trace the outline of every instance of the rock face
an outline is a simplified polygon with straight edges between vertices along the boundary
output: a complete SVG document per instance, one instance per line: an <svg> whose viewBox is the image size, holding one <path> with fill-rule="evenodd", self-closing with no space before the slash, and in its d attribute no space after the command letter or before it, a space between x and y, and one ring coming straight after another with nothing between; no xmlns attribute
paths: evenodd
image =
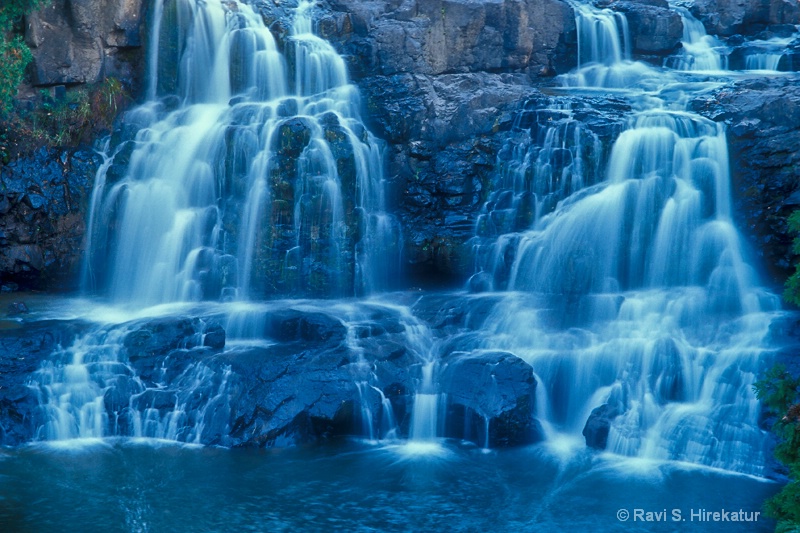
<svg viewBox="0 0 800 533"><path fill-rule="evenodd" d="M486 184L502 141L496 136L509 126L510 111L528 94L533 83L574 67L575 24L571 8L559 0L444 1L376 2L333 0L329 17L320 20L320 34L332 40L349 60L351 72L359 86L373 131L389 143L388 164L393 197L404 229L406 262L413 283L463 279L471 267L464 244L473 232L475 214L485 199Z"/></svg>
<svg viewBox="0 0 800 533"><path fill-rule="evenodd" d="M52 0L47 6L26 17L26 41L34 54L32 85L39 86L89 83L99 82L103 77L114 76L128 80L137 79L142 75L140 65L145 13L143 0Z"/></svg>
<svg viewBox="0 0 800 533"><path fill-rule="evenodd" d="M565 34L570 31L571 10L564 3L553 0L503 0L488 2L478 2L471 0L446 0L394 2L361 2L354 0L332 0L330 4L339 28L344 29L348 47L360 60L358 72L389 75L405 72L413 72L424 75L436 75L461 72L524 71L532 69L534 73L556 66L557 49L565 44ZM325 37L336 38L332 31L329 36L323 31Z"/></svg>
<svg viewBox="0 0 800 533"><path fill-rule="evenodd" d="M700 0L693 3L691 9L693 15L703 22L709 34L728 36L736 34L753 34L768 25L779 24L797 24L800 19L800 7L797 2L789 0Z"/></svg>
<svg viewBox="0 0 800 533"><path fill-rule="evenodd" d="M711 96L692 102L695 111L728 125L727 131L731 161L732 188L736 217L755 252L762 256L763 262L776 283L782 283L790 272L794 256L790 246L794 235L789 234L786 220L791 213L800 206L800 156L796 149L800 142L800 92L797 75L753 80L743 80L714 92Z"/></svg>
<svg viewBox="0 0 800 533"><path fill-rule="evenodd" d="M99 155L85 151L47 150L43 148L28 158L17 160L6 166L0 168L0 283L7 288L60 289L74 288L78 280L85 226L85 216L94 176L101 161Z"/></svg>

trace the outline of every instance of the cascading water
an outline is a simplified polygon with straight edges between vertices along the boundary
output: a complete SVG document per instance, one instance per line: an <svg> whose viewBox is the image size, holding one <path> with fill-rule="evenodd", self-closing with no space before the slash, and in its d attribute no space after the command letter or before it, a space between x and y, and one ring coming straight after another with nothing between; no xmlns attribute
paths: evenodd
<svg viewBox="0 0 800 533"><path fill-rule="evenodd" d="M749 70L770 71L791 70L791 63L787 55L787 51L790 45L796 41L799 34L795 33L788 37L775 37L765 40L756 40L750 41L743 46L745 58L745 62L744 69Z"/></svg>
<svg viewBox="0 0 800 533"><path fill-rule="evenodd" d="M721 42L714 37L707 34L705 28L701 22L691 15L687 9L679 7L672 7L680 14L683 25L682 53L670 66L678 70L695 71L707 71L716 72L727 69L727 57L722 55L720 51L723 47Z"/></svg>
<svg viewBox="0 0 800 533"><path fill-rule="evenodd" d="M306 339L304 329L344 327L342 343L321 349L357 390L361 434L370 439L392 438L407 431L413 443L428 443L447 434L490 443L497 379L490 367L518 356L533 367L533 378L523 379L546 440L582 444L587 420L608 430L601 447L618 455L686 461L755 474L762 473L768 437L758 426L758 404L751 391L776 297L759 288L732 223L724 127L687 111L668 86L677 76L631 60L624 16L583 6L575 10L581 40L579 69L562 77L564 96L534 102L521 116L499 158L497 187L477 220L476 270L471 289L497 291L481 313L481 335L430 330L405 307L378 302L316 304L296 300L277 311L290 331L272 330L277 308L245 301L204 308L210 323L192 324L189 339L167 349L169 364L145 377L136 370L158 328L184 328L184 322L99 326L57 354L36 377L47 417L40 438L135 436L227 445L233 440L231 396L244 378L230 370L238 355L266 359L284 354L273 346ZM237 299L276 294L344 295L384 287L397 237L392 219L383 210L380 144L359 124L356 91L348 82L342 59L311 31L310 3L300 2L284 55L248 5L177 2L157 5L150 101L127 115L122 130L136 135L115 145L101 173L93 203L87 280L116 303L132 306L200 299ZM395 404L386 396L376 360L365 357L374 347L372 330L387 331L372 316L383 316L401 346L386 358L410 356L406 366L421 371L415 387L396 393L407 398ZM633 84L637 105L614 103L631 114L621 133L606 131L604 139L583 121L590 107L581 94L612 90L625 98ZM450 404L441 379L445 371L489 388L484 404ZM448 412L480 429L449 432ZM206 340L216 319L225 324L226 340ZM204 361L194 359L207 345L225 349ZM462 364L468 360L493 361L478 373ZM292 313L326 315L316 326ZM394 406L411 402L400 421ZM168 77L170 63L178 69L176 80Z"/></svg>
<svg viewBox="0 0 800 533"><path fill-rule="evenodd" d="M150 56L150 101L125 117L123 131L135 131L134 138L116 145L111 175L102 170L91 211L87 284L117 303L142 306L175 301L242 298L270 294L352 295L385 288L397 265L397 226L384 211L382 145L360 124L358 91L349 83L344 61L327 42L312 34L312 2L299 3L284 55L261 19L246 3L174 0L156 5Z"/></svg>
<svg viewBox="0 0 800 533"><path fill-rule="evenodd" d="M602 182L567 194L550 213L532 219L526 228L510 229L494 238L493 255L504 259L478 263L490 279L505 279L509 292L487 321L482 346L509 350L531 363L547 398L538 405L549 439L583 440L581 433L599 425L609 428L607 440L594 445L619 455L685 461L756 474L763 473L769 438L759 426L759 407L752 390L772 314L780 305L777 297L758 287L758 278L745 260L740 239L731 219L727 144L723 126L684 110L683 97L675 101L669 87L674 75L629 62L621 52L627 39L624 16L584 6L576 10L582 59L589 42L592 61L565 77L565 85L580 90L629 87L660 80L659 97L636 101L640 109L614 142ZM678 69L720 70L719 56L687 15L686 54ZM528 165L526 147L508 167ZM472 283L472 288L504 288L500 286Z"/></svg>
<svg viewBox="0 0 800 533"><path fill-rule="evenodd" d="M504 289L507 285L510 262L514 258L508 252L516 247L516 232L526 229L533 223L553 211L559 201L593 183L599 176L599 163L604 159L599 138L574 116L571 105L550 101L545 109L533 109L520 113L513 128L515 137L507 143L499 154L497 184L476 220L476 236L472 241L477 273L470 279L470 285L487 290Z"/></svg>
<svg viewBox="0 0 800 533"><path fill-rule="evenodd" d="M249 5L236 2L181 0L157 0L154 10L149 65L148 102L126 115L116 139L99 173L92 200L84 283L120 306L136 308L169 302L208 300L241 300L260 295L305 293L320 296L343 296L385 289L398 264L398 231L394 219L384 211L383 147L360 122L358 92L349 82L344 61L327 42L313 34L312 2L300 1L282 54L273 36ZM49 440L126 435L192 442L227 442L229 367L210 368L199 362L182 366L178 375L150 376L147 387L129 361L131 334L123 327L103 324L60 351L36 377L47 421L38 436ZM395 430L392 413L385 410L368 427L383 435ZM233 346L252 341L245 324L239 328L234 319L229 336ZM178 350L204 346L201 339ZM264 345L263 326L256 338Z"/></svg>
<svg viewBox="0 0 800 533"><path fill-rule="evenodd" d="M609 9L600 10L591 6L573 2L578 38L578 69L561 77L564 86L588 88L625 89L637 86L643 88L650 87L657 82L654 75L649 68L642 63L631 61L631 44L625 16Z"/></svg>

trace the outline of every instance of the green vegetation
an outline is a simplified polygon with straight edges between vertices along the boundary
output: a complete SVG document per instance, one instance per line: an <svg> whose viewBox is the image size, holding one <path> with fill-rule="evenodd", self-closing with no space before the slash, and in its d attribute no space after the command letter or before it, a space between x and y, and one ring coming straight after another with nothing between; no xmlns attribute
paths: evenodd
<svg viewBox="0 0 800 533"><path fill-rule="evenodd" d="M38 95L28 93L21 105L17 100L17 92L25 77L25 70L34 57L22 37L22 20L23 16L46 5L50 0L2 0L0 7L0 165L7 164L10 160L31 152L41 146L73 146L90 140L94 134L111 128L112 122L130 97L118 79L109 78L98 84L68 87L56 98L52 89L41 90Z"/></svg>
<svg viewBox="0 0 800 533"><path fill-rule="evenodd" d="M765 505L765 512L778 520L776 531L783 532L800 532L800 391L800 378L792 377L783 365L777 365L767 372L766 376L755 384L754 388L757 396L769 412L777 418L771 429L779 439L774 451L775 458L789 468L790 481L778 494L768 500Z"/></svg>
<svg viewBox="0 0 800 533"><path fill-rule="evenodd" d="M13 101L19 84L23 81L25 69L32 59L30 50L20 35L13 35L15 26L22 16L44 5L46 0L4 0L0 8L0 115L6 115L12 108Z"/></svg>
<svg viewBox="0 0 800 533"><path fill-rule="evenodd" d="M7 116L0 126L0 165L8 163L12 159L44 145L55 146L75 146L83 142L90 142L100 132L110 130L117 115L130 100L130 95L117 78L107 78L96 84L79 86L67 91L64 99L56 100L51 96L49 89L40 91L39 99L40 103L32 110L19 110Z"/></svg>
<svg viewBox="0 0 800 533"><path fill-rule="evenodd" d="M31 152L41 146L72 146L91 141L98 132L110 130L116 116L130 99L128 93L117 78L108 78L96 84L67 86L61 93L51 88L41 90L38 95L29 91L23 99L18 99L17 92L25 77L25 69L34 57L22 37L22 16L46 5L50 0L1 0L0 5L0 165Z"/></svg>
<svg viewBox="0 0 800 533"><path fill-rule="evenodd" d="M789 532L800 533L800 377L793 377L783 365L775 365L754 387L757 397L761 400L766 410L776 418L772 428L779 441L774 451L775 458L788 467L790 482L776 495L765 503L765 512L778 520L777 531L784 533ZM794 273L787 279L783 296L786 301L800 306L800 263ZM792 252L800 256L800 209L788 216L787 222L789 230L795 235Z"/></svg>
<svg viewBox="0 0 800 533"><path fill-rule="evenodd" d="M17 36L10 39L4 39L0 40L0 115L4 115L11 111L14 97L16 96L17 88L24 78L24 71L26 67L32 59L30 50L20 37Z"/></svg>
<svg viewBox="0 0 800 533"><path fill-rule="evenodd" d="M800 305L800 264L795 266L795 271L786 282L784 293L783 295L785 300L796 305ZM800 210L796 210L788 217L787 221L788 227L790 232L796 235L800 235ZM792 250L794 254L800 255L800 236L794 238Z"/></svg>

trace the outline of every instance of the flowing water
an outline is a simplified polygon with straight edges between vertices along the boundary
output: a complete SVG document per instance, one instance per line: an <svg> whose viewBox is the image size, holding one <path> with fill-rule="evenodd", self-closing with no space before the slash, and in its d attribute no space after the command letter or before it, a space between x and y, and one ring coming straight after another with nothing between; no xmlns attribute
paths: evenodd
<svg viewBox="0 0 800 533"><path fill-rule="evenodd" d="M382 144L361 123L357 89L349 82L343 58L313 31L313 3L299 2L290 31L278 42L250 6L234 2L156 1L153 11L148 102L128 113L109 147L93 193L84 283L89 299L66 307L91 326L70 345L60 346L29 383L39 394L43 421L34 444L0 454L0 524L18 529L93 528L150 531L180 528L189 520L202 530L242 528L448 529L621 529L618 509L665 511L663 529L673 528L674 512L689 522L692 510L755 510L778 486L767 481L770 438L759 424L760 408L751 387L777 347L770 344L770 324L780 313L778 297L761 286L731 218L730 176L724 127L686 110L687 99L714 86L701 76L727 76L722 47L684 10L684 52L662 69L633 60L625 15L576 4L579 55L577 69L559 78L563 86L523 107L498 158L496 185L476 220L475 269L467 290L450 295L465 308L463 322L437 324L416 294L381 294L397 276L399 231L385 204ZM283 341L265 333L275 311L326 315L344 328L348 369L360 399L354 440L329 447L278 451L226 450L199 446L233 444L231 398L239 383L230 366L206 364L199 354L225 331L225 354L270 348ZM534 410L544 442L510 451L489 451L490 420L464 440L444 440L448 400L439 385L447 356L509 351L531 365L536 385ZM417 379L407 413L397 413L371 360L369 332L389 324ZM130 343L150 319L193 316L169 363L141 376ZM616 127L598 132L586 120L600 94L612 104ZM602 453L586 449L583 427L604 417L609 431ZM770 529L763 519L740 530ZM696 529L713 531L719 524L702 522ZM331 299L265 300L323 296Z"/></svg>
<svg viewBox="0 0 800 533"><path fill-rule="evenodd" d="M613 412L606 449L618 455L686 461L755 474L763 474L770 440L759 424L759 408L751 387L772 350L766 344L770 323L779 308L779 298L760 286L731 219L728 158L724 127L684 109L687 97L708 85L688 86L678 75L631 61L626 27L620 14L583 7L575 12L580 34L578 70L564 77L564 84L573 91L607 89L630 94L634 105L622 132L613 141L601 179L593 178L580 154L591 135L562 135L577 108L542 110L560 117L534 140L504 149L511 153L499 166L502 172L516 177L519 168L526 179L503 180L478 222L477 271L470 286L477 290L505 290L509 293L488 318L482 346L510 350L530 363L548 393L541 414L550 438L582 445L582 428L594 414ZM723 67L717 44L688 13L684 12L684 53L676 68L692 71L721 71ZM487 220L519 220L517 202L505 202L512 215L495 216L503 194L516 199L532 195L533 216L518 226L489 224ZM550 176L555 156L569 161L554 181ZM546 190L539 185L543 175L561 188ZM542 211L540 198L553 198L556 204ZM560 139L559 152L552 151L552 138Z"/></svg>
<svg viewBox="0 0 800 533"><path fill-rule="evenodd" d="M311 2L299 3L283 54L259 15L244 3L176 1L157 3L150 53L150 101L125 117L123 130L134 130L133 138L118 144L109 156L120 160L121 170L109 174L108 164L99 173L91 210L87 288L106 294L113 302L137 307L175 301L257 298L272 294L354 295L385 289L397 266L397 229L392 217L385 213L382 144L360 123L358 90L349 83L344 61L329 44L312 33Z"/></svg>

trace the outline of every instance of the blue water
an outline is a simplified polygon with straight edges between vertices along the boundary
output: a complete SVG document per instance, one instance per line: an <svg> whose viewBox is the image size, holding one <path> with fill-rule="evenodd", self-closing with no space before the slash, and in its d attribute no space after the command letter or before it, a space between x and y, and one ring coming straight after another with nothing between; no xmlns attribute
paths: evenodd
<svg viewBox="0 0 800 533"><path fill-rule="evenodd" d="M545 445L491 452L451 442L421 450L399 445L344 441L320 447L267 450L203 448L149 441L75 441L61 445L34 445L0 452L0 531L160 532L275 531L721 531L771 531L775 523L759 515L757 522L741 523L691 520L701 510L759 512L762 501L781 487L773 482L689 465L629 460L582 451L566 456L562 451ZM665 513L659 522L641 522L644 512ZM623 508L630 514L626 522L616 518Z"/></svg>

